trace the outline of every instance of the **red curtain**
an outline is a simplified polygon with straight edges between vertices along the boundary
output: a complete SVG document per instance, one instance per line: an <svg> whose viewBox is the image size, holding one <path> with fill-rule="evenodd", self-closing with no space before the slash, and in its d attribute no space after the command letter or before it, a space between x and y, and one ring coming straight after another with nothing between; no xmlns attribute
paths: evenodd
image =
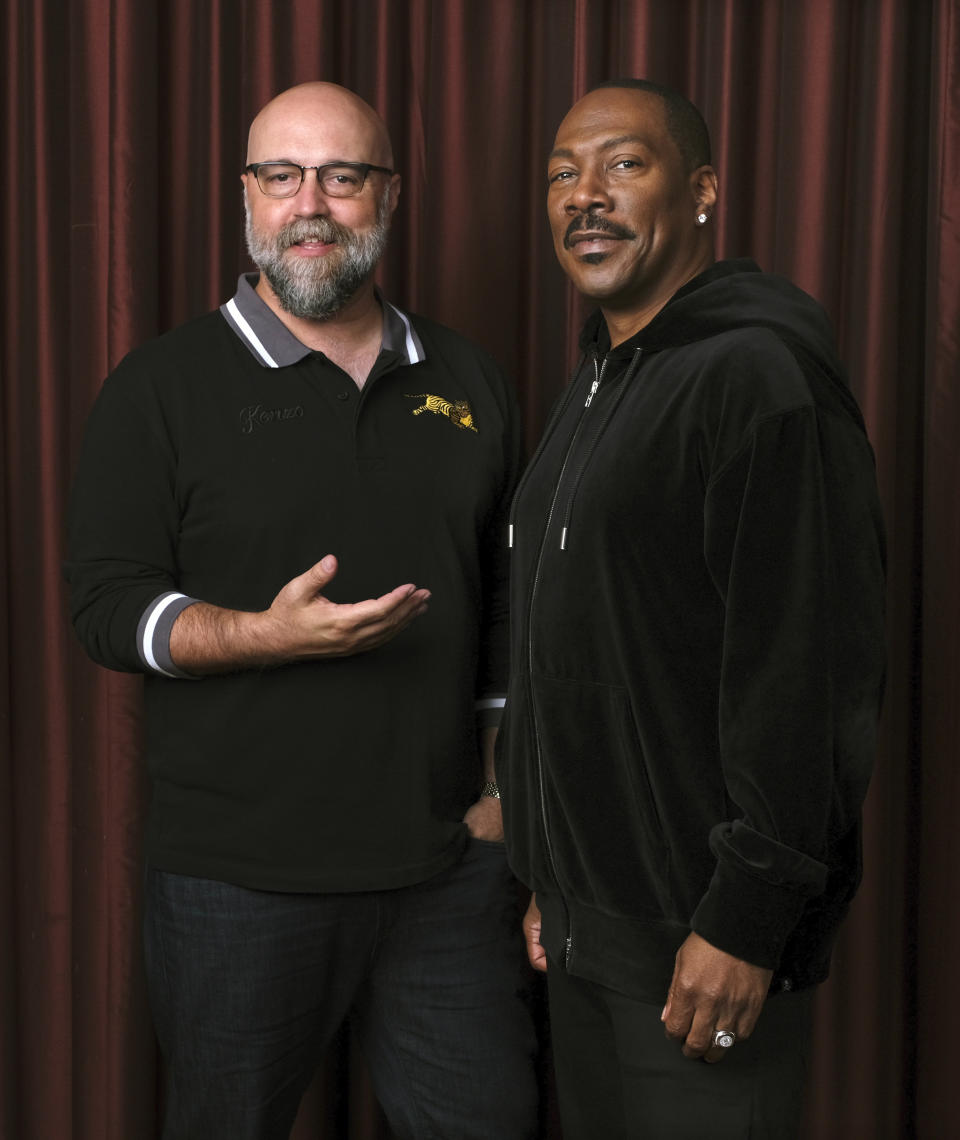
<svg viewBox="0 0 960 1140"><path fill-rule="evenodd" d="M3 1140L146 1140L158 1134L158 1063L143 992L138 925L143 777L139 764L139 682L86 663L66 624L61 576L63 507L83 420L104 375L132 345L226 299L244 265L239 177L249 118L277 90L313 77L344 83L372 101L390 123L405 190L382 277L389 296L458 328L491 350L515 377L531 445L566 374L582 309L555 263L544 214L544 160L561 115L591 85L613 75L643 75L688 92L711 123L721 184L721 255L749 255L815 294L833 316L875 447L890 540L889 678L880 754L867 806L866 879L837 951L832 979L820 990L808 1136L820 1140L949 1136L955 1127L954 1067L958 956L960 652L960 13L956 0L358 0L3 0L2 60L2 475L0 554L0 1134ZM352 1041L343 1036L304 1103L295 1138L388 1138ZM549 1108L542 1136L560 1136Z"/></svg>

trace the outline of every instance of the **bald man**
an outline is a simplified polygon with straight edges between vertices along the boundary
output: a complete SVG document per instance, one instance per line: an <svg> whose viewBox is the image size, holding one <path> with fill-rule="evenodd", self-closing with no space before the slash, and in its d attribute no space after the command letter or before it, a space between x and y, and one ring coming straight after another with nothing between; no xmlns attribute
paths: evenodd
<svg viewBox="0 0 960 1140"><path fill-rule="evenodd" d="M91 416L71 502L69 576L75 627L92 658L110 668L145 674L147 764L153 781L147 833L145 943L151 1003L169 1073L164 1140L279 1140L288 1136L301 1097L329 1040L347 1017L355 1023L378 1094L397 1137L504 1140L532 1135L536 1111L523 946L514 932L516 894L506 864L492 748L506 682L505 505L517 472L518 436L514 398L493 360L449 330L387 303L372 282L401 190L386 128L372 108L343 87L311 82L278 95L253 121L243 175L247 245L258 272L243 275L230 302L131 353L108 379Z"/></svg>

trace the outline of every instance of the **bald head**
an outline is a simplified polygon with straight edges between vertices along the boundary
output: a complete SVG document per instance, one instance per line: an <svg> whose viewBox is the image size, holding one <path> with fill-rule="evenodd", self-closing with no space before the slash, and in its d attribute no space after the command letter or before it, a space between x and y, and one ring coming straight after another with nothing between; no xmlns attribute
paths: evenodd
<svg viewBox="0 0 960 1140"><path fill-rule="evenodd" d="M248 139L247 164L286 159L305 165L341 160L370 163L393 168L392 148L386 126L376 111L356 94L336 84L324 82L309 82L286 90L267 103L252 121Z"/></svg>

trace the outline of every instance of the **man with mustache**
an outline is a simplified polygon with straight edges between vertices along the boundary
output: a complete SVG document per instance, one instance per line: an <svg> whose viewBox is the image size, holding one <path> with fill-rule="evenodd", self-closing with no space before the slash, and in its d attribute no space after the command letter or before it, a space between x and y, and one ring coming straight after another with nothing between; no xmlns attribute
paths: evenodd
<svg viewBox="0 0 960 1140"><path fill-rule="evenodd" d="M252 123L243 181L249 251L260 272L245 275L227 304L131 353L108 379L91 416L71 504L69 574L75 627L92 657L111 668L145 673L147 760L153 782L147 834L145 939L151 1004L168 1069L165 1140L277 1140L288 1136L300 1099L327 1044L346 1017L355 1024L380 1099L397 1137L526 1138L535 1130L534 1040L523 993L527 970L504 847L492 748L506 684L506 505L517 467L518 436L514 397L492 359L449 330L396 308L372 283L401 187L385 126L371 107L341 86L312 82L280 94Z"/></svg>
<svg viewBox="0 0 960 1140"><path fill-rule="evenodd" d="M510 864L534 893L525 923L530 959L547 977L564 1140L761 1140L799 1135L813 989L827 974L831 943L860 877L860 813L872 763L884 666L883 541L872 452L820 306L787 281L762 273L752 261L715 261L713 236L718 187L702 116L683 96L650 82L620 79L590 92L564 117L549 160L547 206L558 260L577 288L598 306L581 334L583 356L518 490L511 513L512 673L499 762Z"/></svg>

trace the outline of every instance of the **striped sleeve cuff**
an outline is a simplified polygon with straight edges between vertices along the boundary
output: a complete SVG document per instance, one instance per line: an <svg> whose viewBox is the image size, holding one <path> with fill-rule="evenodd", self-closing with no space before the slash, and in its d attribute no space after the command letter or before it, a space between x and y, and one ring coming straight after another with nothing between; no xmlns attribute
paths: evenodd
<svg viewBox="0 0 960 1140"><path fill-rule="evenodd" d="M177 667L171 658L169 644L171 629L178 615L197 600L177 592L167 592L153 600L144 612L139 622L136 636L138 654L143 665L148 671L172 678L189 679L199 679Z"/></svg>
<svg viewBox="0 0 960 1140"><path fill-rule="evenodd" d="M494 694L475 700L476 728L480 729L488 727L499 727L502 717L506 699L505 694Z"/></svg>

